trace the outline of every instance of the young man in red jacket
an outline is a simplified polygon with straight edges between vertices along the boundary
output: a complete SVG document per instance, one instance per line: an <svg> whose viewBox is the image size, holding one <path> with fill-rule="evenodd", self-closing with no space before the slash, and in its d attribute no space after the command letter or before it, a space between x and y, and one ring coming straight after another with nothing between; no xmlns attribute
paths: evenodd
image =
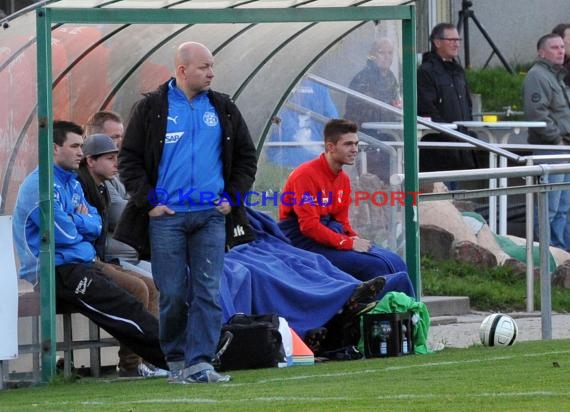
<svg viewBox="0 0 570 412"><path fill-rule="evenodd" d="M367 281L380 276L386 276L386 284L381 293L399 291L415 298L415 293L408 275L405 262L395 253L375 246L369 240L361 238L351 226L349 220L349 213L351 185L348 175L342 170L342 166L354 164L358 151L357 125L352 121L340 119L332 119L326 125L324 131L325 152L315 159L301 165L291 173L284 187L279 208L279 226L295 246L324 255L337 267L362 281Z"/></svg>

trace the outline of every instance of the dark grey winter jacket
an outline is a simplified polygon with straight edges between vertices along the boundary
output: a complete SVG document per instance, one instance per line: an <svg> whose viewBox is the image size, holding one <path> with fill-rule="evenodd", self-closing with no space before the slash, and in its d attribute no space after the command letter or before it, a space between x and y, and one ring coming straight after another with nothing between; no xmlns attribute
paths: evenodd
<svg viewBox="0 0 570 412"><path fill-rule="evenodd" d="M527 141L531 144L549 144L553 145L564 144L570 144L570 102L569 97L570 89L563 80L567 73L565 68L543 59L538 59L528 72L523 84L523 99L525 119L529 121L546 121L546 128L529 128Z"/></svg>

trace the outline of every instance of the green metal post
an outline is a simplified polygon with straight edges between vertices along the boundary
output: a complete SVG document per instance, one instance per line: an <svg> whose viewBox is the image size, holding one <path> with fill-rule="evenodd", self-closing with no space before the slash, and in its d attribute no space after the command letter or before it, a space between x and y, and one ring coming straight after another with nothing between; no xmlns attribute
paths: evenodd
<svg viewBox="0 0 570 412"><path fill-rule="evenodd" d="M47 382L55 373L55 354L56 346L55 323L55 279L53 225L53 197L52 120L51 23L93 23L138 24L159 23L168 24L233 23L340 21L402 20L404 77L403 93L404 105L404 124L406 192L418 192L418 167L416 122L415 37L415 10L413 6L330 7L320 8L293 8L282 10L261 8L257 9L220 9L204 10L196 9L98 8L75 8L55 7L48 6L37 10L38 121L39 129L40 201L42 241L40 250L41 278L42 379ZM415 195L407 195L405 208L406 224L406 258L414 286L419 296L421 292L419 265L419 228L417 218L417 206L411 203L416 199Z"/></svg>
<svg viewBox="0 0 570 412"><path fill-rule="evenodd" d="M411 10L411 19L402 21L403 59L403 98L404 112L403 116L404 128L404 162L406 201L405 206L406 260L409 274L419 301L421 298L422 292L420 266L420 248L418 204L417 205L419 187L418 176L418 154L416 121L417 111L416 51L416 41L415 34L416 22L414 6L410 6Z"/></svg>
<svg viewBox="0 0 570 412"><path fill-rule="evenodd" d="M53 234L54 230L53 162L52 99L51 89L52 79L51 38L51 22L49 9L38 9L36 13L37 46L38 124L39 184L40 224L41 237L40 250L40 288L41 320L42 382L48 383L54 375L56 368L56 348L55 287L54 242Z"/></svg>

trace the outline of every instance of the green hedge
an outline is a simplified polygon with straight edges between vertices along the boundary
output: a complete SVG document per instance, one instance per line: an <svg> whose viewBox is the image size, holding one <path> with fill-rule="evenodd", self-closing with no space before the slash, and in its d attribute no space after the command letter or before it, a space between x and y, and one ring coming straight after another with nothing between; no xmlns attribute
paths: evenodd
<svg viewBox="0 0 570 412"><path fill-rule="evenodd" d="M482 96L482 108L483 112L504 112L508 106L514 111L522 111L522 84L527 71L518 71L514 76L502 68L487 68L485 69L469 69L466 73L468 82L471 92Z"/></svg>

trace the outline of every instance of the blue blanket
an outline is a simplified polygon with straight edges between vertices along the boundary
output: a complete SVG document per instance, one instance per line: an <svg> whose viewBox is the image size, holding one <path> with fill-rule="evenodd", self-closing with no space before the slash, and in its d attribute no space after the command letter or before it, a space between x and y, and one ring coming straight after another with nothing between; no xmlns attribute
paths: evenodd
<svg viewBox="0 0 570 412"><path fill-rule="evenodd" d="M259 212L248 209L248 217L257 235L257 239L250 243L233 248L225 257L224 275L222 279L222 303L225 319L237 312L252 314L275 313L286 318L289 324L301 337L310 329L322 326L341 309L360 282L335 267L322 256L293 247L282 233L273 219Z"/></svg>
<svg viewBox="0 0 570 412"><path fill-rule="evenodd" d="M340 310L360 282L350 275L337 268L321 255L306 251L292 246L273 219L262 213L248 208L248 217L257 235L257 240L234 248L225 255L224 275L221 282L221 300L225 320L235 313L240 312L251 314L275 313L287 319L288 323L302 337L310 329L322 326ZM388 283L402 275L396 274L386 276ZM391 288L385 288L380 298Z"/></svg>

